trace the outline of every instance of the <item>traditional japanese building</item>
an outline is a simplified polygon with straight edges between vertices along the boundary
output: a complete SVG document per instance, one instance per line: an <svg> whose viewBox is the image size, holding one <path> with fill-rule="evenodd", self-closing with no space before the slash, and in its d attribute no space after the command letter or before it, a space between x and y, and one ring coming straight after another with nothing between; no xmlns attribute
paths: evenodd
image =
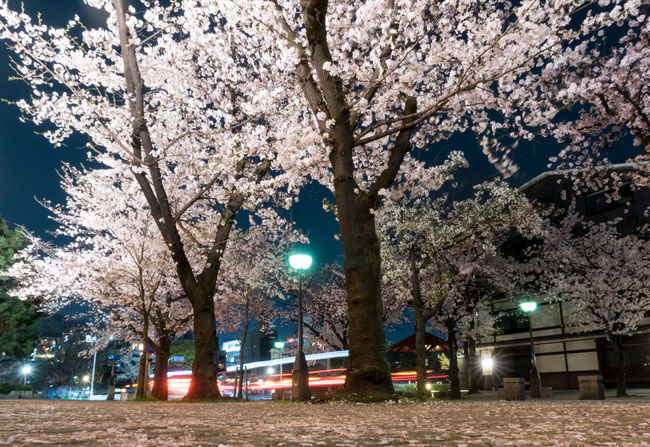
<svg viewBox="0 0 650 447"><path fill-rule="evenodd" d="M528 382L530 359L530 332L532 331L537 367L541 377L543 386L550 386L556 389L572 389L578 387L578 376L598 374L602 375L607 386L615 386L614 352L603 332L587 332L566 324L574 309L570 302L549 302L539 301L537 307L531 314L529 332L529 320L515 300L504 300L491 303L493 314L498 317L493 334L482 339L478 347L479 355L488 361L483 362L483 388L501 383L503 377L524 377ZM607 190L591 191L577 195L572 194L572 181L565 173L545 172L520 187L521 191L531 200L544 206L553 206L559 211L557 219L575 199L577 211L593 222L604 222L619 219L618 230L623 234L633 234L642 226L650 222L646 212L650 203L650 190L646 188L633 189L625 182L620 190L620 200L607 200ZM624 344L628 366L627 387L650 387L650 311L645 318L639 321L637 331L625 339ZM607 173L615 173L623 177L633 168L630 164L614 165ZM514 240L510 249L519 250L526 242Z"/></svg>

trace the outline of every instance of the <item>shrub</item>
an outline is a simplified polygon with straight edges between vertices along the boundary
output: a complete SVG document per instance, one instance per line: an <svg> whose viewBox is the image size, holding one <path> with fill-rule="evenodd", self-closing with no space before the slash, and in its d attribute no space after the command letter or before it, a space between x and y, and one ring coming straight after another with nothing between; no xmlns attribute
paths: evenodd
<svg viewBox="0 0 650 447"><path fill-rule="evenodd" d="M0 394L8 394L12 391L32 391L33 389L31 385L27 385L11 383L0 383Z"/></svg>

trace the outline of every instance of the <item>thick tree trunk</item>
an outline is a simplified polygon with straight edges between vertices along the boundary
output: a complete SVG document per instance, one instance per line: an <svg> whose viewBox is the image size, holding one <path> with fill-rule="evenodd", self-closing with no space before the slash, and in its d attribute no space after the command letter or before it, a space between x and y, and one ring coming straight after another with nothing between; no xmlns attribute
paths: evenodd
<svg viewBox="0 0 650 447"><path fill-rule="evenodd" d="M381 269L380 247L375 227L374 216L349 195L347 189L338 187L336 190L338 215L344 249L344 266L346 277L347 300L349 323L349 362L345 386L346 392L358 394L394 393L390 372L390 367L386 357L386 345L383 321L383 309L381 297Z"/></svg>
<svg viewBox="0 0 650 447"><path fill-rule="evenodd" d="M425 327L424 304L421 295L419 279L419 273L415 265L415 261L412 257L411 262L411 276L412 288L411 292L413 300L414 318L415 348L415 355L417 382L417 397L426 395L426 383L427 379L426 374L426 334Z"/></svg>
<svg viewBox="0 0 650 447"><path fill-rule="evenodd" d="M217 383L216 347L216 323L214 313L214 304L211 296L199 301L204 305L200 306L194 306L194 326L195 348L195 357L192 366L192 380L186 398L190 399L209 398L216 398L220 396Z"/></svg>
<svg viewBox="0 0 650 447"><path fill-rule="evenodd" d="M610 341L615 353L616 373L616 377L617 397L626 397L627 395L626 389L627 373L627 364L625 356L622 337L619 335L610 335Z"/></svg>
<svg viewBox="0 0 650 447"><path fill-rule="evenodd" d="M454 399L460 399L461 397L459 374L458 362L457 358L458 350L456 337L455 322L449 322L446 324L448 336L447 340L450 348L449 355L449 376L451 388L450 393L450 397Z"/></svg>
<svg viewBox="0 0 650 447"><path fill-rule="evenodd" d="M321 67L327 62L332 62L327 37L327 14L328 2L324 0L301 1L302 15L305 26L309 51L300 55L296 68L298 82L316 118L323 113L334 121L333 127L327 128L321 119L318 125L322 134L327 133L332 146L329 156L333 172L337 214L343 243L349 325L349 366L344 390L348 393L374 395L380 400L394 392L386 352L381 295L381 268L380 247L375 227L374 210L381 202L380 191L389 188L395 179L405 156L411 148L410 141L413 130L412 126L400 131L395 139L386 168L380 172L372 186L363 192L355 178L354 151L354 132L357 119L351 119L350 107L346 102L342 80ZM413 97L408 97L405 106L404 115L410 117L403 122L414 121L413 116L417 110L417 100Z"/></svg>
<svg viewBox="0 0 650 447"><path fill-rule="evenodd" d="M168 400L168 380L167 376L168 370L168 365L172 340L168 337L161 337L159 339L158 348L156 352L156 361L154 369L154 387L152 392L152 396L159 400L163 401Z"/></svg>
<svg viewBox="0 0 650 447"><path fill-rule="evenodd" d="M143 378L145 374L145 364L144 353L142 353L139 360L139 365L137 382L136 393L136 397L139 398L142 396L142 390L144 387L144 380Z"/></svg>

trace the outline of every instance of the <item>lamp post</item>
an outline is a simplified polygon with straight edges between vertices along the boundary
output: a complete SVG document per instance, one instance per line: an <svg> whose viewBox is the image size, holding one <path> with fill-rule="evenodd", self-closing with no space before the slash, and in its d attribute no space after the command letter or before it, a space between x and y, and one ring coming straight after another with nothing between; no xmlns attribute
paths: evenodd
<svg viewBox="0 0 650 447"><path fill-rule="evenodd" d="M109 380L107 395L107 401L111 401L115 400L115 369L116 365L115 344L115 340L114 335L111 334L109 337L109 342L112 342L112 353L108 358L112 360L111 369L111 374Z"/></svg>
<svg viewBox="0 0 650 447"><path fill-rule="evenodd" d="M302 286L302 272L310 267L312 263L311 256L304 254L294 254L289 257L289 262L291 267L298 272L299 282L298 305L298 349L293 367L292 376L292 400L297 401L307 401L311 399L311 392L309 388L308 378L309 376L308 368L303 349L303 314L302 297L303 293Z"/></svg>
<svg viewBox="0 0 650 447"><path fill-rule="evenodd" d="M276 341L273 346L281 352L285 345L285 343L281 341ZM280 382L282 382L283 376L283 363L280 363Z"/></svg>
<svg viewBox="0 0 650 447"><path fill-rule="evenodd" d="M24 365L21 369L21 371L24 376L24 384L28 383L27 382L27 377L30 373L31 375L31 366L29 365Z"/></svg>
<svg viewBox="0 0 650 447"><path fill-rule="evenodd" d="M531 314L537 307L537 302L524 302L519 304L521 309L527 314L529 327L530 347L531 362L530 363L530 388L531 398L541 398L541 378L536 366L536 362L531 320Z"/></svg>

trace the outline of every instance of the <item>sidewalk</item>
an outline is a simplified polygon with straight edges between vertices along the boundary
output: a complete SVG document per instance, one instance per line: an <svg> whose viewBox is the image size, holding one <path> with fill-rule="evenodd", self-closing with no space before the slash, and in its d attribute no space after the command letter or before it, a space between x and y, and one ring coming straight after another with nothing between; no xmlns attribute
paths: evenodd
<svg viewBox="0 0 650 447"><path fill-rule="evenodd" d="M224 403L44 401L0 401L0 445L23 446L91 447L100 446L127 447L301 447L305 446L348 447L401 446L415 447L444 446L460 447L481 446L504 447L552 446L585 447L608 446L637 447L650 445L650 400L643 398L592 401L539 399L516 402L490 400L486 392L477 400L364 404L330 403L326 404L280 403L274 402Z"/></svg>
<svg viewBox="0 0 650 447"><path fill-rule="evenodd" d="M606 390L606 400L626 401L632 399L641 399L650 400L650 389L646 388L642 388L638 389L628 389L627 392L629 397L620 398L616 397L616 389L610 389ZM565 400L579 400L578 390L553 390L553 394L551 398L541 399L533 399L534 401ZM482 391L478 394L468 395L466 390L462 390L462 394L463 398L472 401L495 401L500 400L496 391ZM526 395L526 400L531 400L530 394L527 390Z"/></svg>

